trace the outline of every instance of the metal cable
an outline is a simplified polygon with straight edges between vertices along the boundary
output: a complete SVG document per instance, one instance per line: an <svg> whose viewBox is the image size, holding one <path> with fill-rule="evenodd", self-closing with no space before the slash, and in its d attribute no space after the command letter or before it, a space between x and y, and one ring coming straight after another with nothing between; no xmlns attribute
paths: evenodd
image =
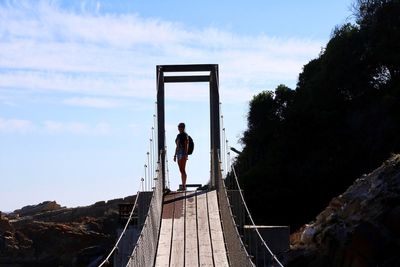
<svg viewBox="0 0 400 267"><path fill-rule="evenodd" d="M253 219L251 215L242 193L242 190L238 181L238 179L234 166L230 163L232 162L227 162L227 160L225 160L225 164L227 165L231 164L231 169L234 175L234 176L239 193L241 199L250 220L257 234L265 248L266 248L272 257L272 260L274 260L280 265L278 266L284 267L283 265L276 256L271 250L264 240L255 224ZM228 152L229 161L231 160L230 158L230 154L228 148L228 141L226 138L226 130L223 126L223 116L221 108L222 103L220 103L220 109L222 124L222 131L223 139L222 137L224 147L226 145L225 149L225 153ZM224 154L223 152L222 160L224 161ZM221 159L219 154L219 160L221 163ZM228 171L227 172L227 167L225 174L227 175ZM224 150L221 151L224 152Z"/></svg>
<svg viewBox="0 0 400 267"><path fill-rule="evenodd" d="M170 189L170 185L169 172L169 162L168 158L167 149L165 151L166 167L166 186L169 190Z"/></svg>
<svg viewBox="0 0 400 267"><path fill-rule="evenodd" d="M160 229L162 208L163 193L162 180L162 171L157 171L158 175L155 181L155 186L153 190L149 207L145 221L135 247L130 256L126 266L133 267L152 266L154 262L157 247L158 237ZM160 162L158 170L162 167Z"/></svg>
<svg viewBox="0 0 400 267"><path fill-rule="evenodd" d="M142 191L147 191L153 187L153 181L152 177L156 174L157 171L155 167L155 157L154 152L155 148L154 136L154 132L156 125L155 121L156 119L156 115L153 115L154 121L154 125L151 129L151 134L149 151L146 153L147 157L147 164L144 165L144 178L141 178L141 187L140 185ZM108 262L112 254L114 253L123 237L132 219L133 214L138 202L140 191L138 191L136 196L135 201L127 221L124 228L114 246L108 255L98 267L101 267Z"/></svg>
<svg viewBox="0 0 400 267"><path fill-rule="evenodd" d="M251 257L246 249L237 227L232 211L230 201L227 192L225 184L222 178L221 167L219 162L218 166L219 170L219 174L216 182L218 183L218 196L220 212L226 246L230 266L235 267L253 267L256 265L251 261ZM210 154L213 158L214 153ZM212 164L211 168L213 168L214 164Z"/></svg>
<svg viewBox="0 0 400 267"><path fill-rule="evenodd" d="M140 192L141 191L138 191L136 196L134 204L132 208L128 219L123 230L120 235L114 246L106 258L98 267L100 267L107 263L108 263L108 261L111 256L117 248L119 244L119 243L124 235L129 225L133 215L133 213L137 204Z"/></svg>
<svg viewBox="0 0 400 267"><path fill-rule="evenodd" d="M265 248L266 248L271 255L274 260L280 265L278 266L284 267L283 265L276 256L271 250L259 232L256 226L248 208L243 196L242 191L242 190L239 184L237 175L235 169L233 165L231 165L231 168L233 172L238 190L241 197L242 201L247 213L250 220L256 232Z"/></svg>

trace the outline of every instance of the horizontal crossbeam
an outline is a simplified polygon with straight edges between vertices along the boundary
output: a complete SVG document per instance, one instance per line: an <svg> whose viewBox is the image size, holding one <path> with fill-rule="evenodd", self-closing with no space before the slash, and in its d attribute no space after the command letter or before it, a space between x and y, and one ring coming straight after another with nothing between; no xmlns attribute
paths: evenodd
<svg viewBox="0 0 400 267"><path fill-rule="evenodd" d="M218 65L216 64L194 64L192 65L158 65L157 67L160 71L165 72L185 72L204 71L211 71L216 69Z"/></svg>
<svg viewBox="0 0 400 267"><path fill-rule="evenodd" d="M190 82L209 82L210 80L210 76L208 75L199 75L195 76L164 76L164 82L167 83L173 83Z"/></svg>

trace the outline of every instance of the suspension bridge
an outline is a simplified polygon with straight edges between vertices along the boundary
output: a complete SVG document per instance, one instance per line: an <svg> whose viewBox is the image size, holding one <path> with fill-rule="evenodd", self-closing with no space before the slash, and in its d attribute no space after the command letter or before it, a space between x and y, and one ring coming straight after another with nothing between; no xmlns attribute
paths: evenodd
<svg viewBox="0 0 400 267"><path fill-rule="evenodd" d="M255 266L283 266L284 253L288 248L289 228L284 226L256 226L250 213L242 193L235 170L230 165L230 152L220 109L218 64L201 64L199 65L160 65L156 66L157 88L156 112L150 140L150 147L145 166L145 177L141 179L141 190L137 193L135 202L125 209L125 223L113 248L98 266L120 266L135 267L158 266L226 266L240 267ZM209 82L210 102L210 177L207 186L176 192L169 190L168 160L165 142L165 100L164 83L186 83L188 82ZM225 179L229 169L231 179ZM172 73L183 73L183 75L169 75Z"/></svg>

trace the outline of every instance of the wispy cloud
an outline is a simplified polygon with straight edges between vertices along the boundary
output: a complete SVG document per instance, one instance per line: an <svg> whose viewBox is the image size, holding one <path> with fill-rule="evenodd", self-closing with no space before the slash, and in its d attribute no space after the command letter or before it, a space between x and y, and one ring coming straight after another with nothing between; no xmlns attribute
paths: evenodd
<svg viewBox="0 0 400 267"><path fill-rule="evenodd" d="M54 134L66 133L67 134L100 135L106 135L110 133L111 129L110 125L106 123L102 122L98 123L94 125L90 125L85 123L77 122L67 122L49 121L45 121L43 126L43 130L47 133Z"/></svg>
<svg viewBox="0 0 400 267"><path fill-rule="evenodd" d="M0 133L12 133L10 134L16 133L20 133L22 134L32 132L35 128L32 122L28 120L11 118L13 119L1 118L0 116Z"/></svg>
<svg viewBox="0 0 400 267"><path fill-rule="evenodd" d="M106 122L100 122L92 124L74 121L57 121L47 120L40 123L36 123L32 121L23 119L13 118L4 118L0 117L0 133L7 134L33 134L31 133L40 134L63 134L86 135L108 135L112 133L112 128L110 124Z"/></svg>
<svg viewBox="0 0 400 267"><path fill-rule="evenodd" d="M215 63L220 65L221 77L221 92L226 91L227 101L246 101L257 88L252 87L257 86L265 88L266 81L271 84L278 84L281 79L294 83L303 65L320 51L322 44L320 40L282 39L263 35L253 36L243 36L213 28L199 29L191 29L179 24L154 18L144 18L136 14L109 14L99 13L99 6L90 11L80 12L63 10L57 5L57 1L23 2L9 1L0 5L0 88L12 88L59 93L74 93L78 98L71 102L91 105L88 96L127 96L153 99L155 95L154 73L156 64L201 63ZM192 87L187 88L188 99L202 99L207 100L202 91ZM181 94L171 93L168 97L179 98ZM108 105L96 103L94 107Z"/></svg>
<svg viewBox="0 0 400 267"><path fill-rule="evenodd" d="M119 101L108 99L97 98L91 97L83 97L77 98L79 97L73 97L75 98L70 98L63 100L64 104L75 106L89 107L100 108L111 108L118 107L122 105L123 104Z"/></svg>

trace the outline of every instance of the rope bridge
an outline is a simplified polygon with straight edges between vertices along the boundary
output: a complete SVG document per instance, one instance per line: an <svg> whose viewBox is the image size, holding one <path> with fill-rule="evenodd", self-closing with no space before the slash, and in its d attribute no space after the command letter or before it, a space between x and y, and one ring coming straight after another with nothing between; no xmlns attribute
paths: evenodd
<svg viewBox="0 0 400 267"><path fill-rule="evenodd" d="M151 192L151 198L146 216L136 243L123 265L129 267L164 266L231 266L235 267L258 266L283 266L279 258L267 244L254 222L243 196L236 172L231 162L229 144L226 136L218 93L218 65L164 65L157 67L157 85L158 89L156 107L157 115L153 115L154 122L149 140L149 150L146 154L147 161L144 167L144 176L141 180L141 190ZM180 192L165 191L169 188L169 173L167 151L165 144L164 107L164 82L210 82L211 123L211 153L210 161L211 179L207 190L200 190ZM118 249L121 241L127 234L127 230L135 210L139 209L138 199L141 192L138 192L127 222L111 251L99 266L109 266L111 256L122 252ZM164 76L164 72L184 72L209 71L209 76ZM234 182L231 181L228 189L224 178L231 172ZM256 248L251 248L251 244L256 244ZM236 192L236 199L231 193Z"/></svg>

